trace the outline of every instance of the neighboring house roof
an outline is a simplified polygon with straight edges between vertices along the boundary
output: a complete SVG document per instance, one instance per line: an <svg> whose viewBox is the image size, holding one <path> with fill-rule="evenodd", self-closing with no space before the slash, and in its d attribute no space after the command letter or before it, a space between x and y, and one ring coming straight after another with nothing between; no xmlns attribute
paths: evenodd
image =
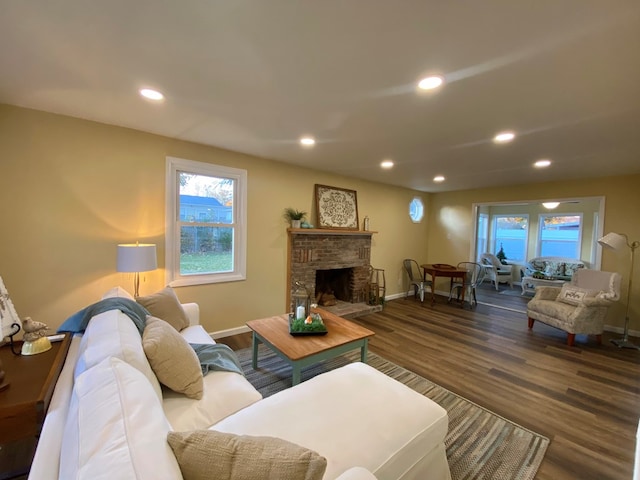
<svg viewBox="0 0 640 480"><path fill-rule="evenodd" d="M181 205L195 205L219 207L223 207L223 205L216 199L212 197L207 197L187 195L180 195L180 199Z"/></svg>

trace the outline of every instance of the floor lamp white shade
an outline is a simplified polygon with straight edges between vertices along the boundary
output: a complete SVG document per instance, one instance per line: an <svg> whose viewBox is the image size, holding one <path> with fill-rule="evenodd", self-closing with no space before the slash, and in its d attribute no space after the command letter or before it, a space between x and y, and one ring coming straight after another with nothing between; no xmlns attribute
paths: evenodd
<svg viewBox="0 0 640 480"><path fill-rule="evenodd" d="M117 256L117 272L130 272L135 273L134 282L134 296L139 297L139 273L142 272L155 270L157 266L156 244L137 244L122 244L118 245Z"/></svg>
<svg viewBox="0 0 640 480"><path fill-rule="evenodd" d="M604 247L618 251L623 250L627 246L631 252L630 267L628 285L625 319L623 339L613 339L610 341L620 348L625 348L640 349L640 348L628 340L628 335L629 315L630 299L631 295L634 266L634 259L635 249L640 246L640 242L638 241L630 242L626 234L622 234L611 232L598 240L598 243Z"/></svg>

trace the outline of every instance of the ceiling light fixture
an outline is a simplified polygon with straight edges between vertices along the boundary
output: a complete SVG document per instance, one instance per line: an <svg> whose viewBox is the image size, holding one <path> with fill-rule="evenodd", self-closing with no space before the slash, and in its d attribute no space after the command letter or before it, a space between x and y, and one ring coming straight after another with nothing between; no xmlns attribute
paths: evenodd
<svg viewBox="0 0 640 480"><path fill-rule="evenodd" d="M501 132L494 137L493 141L496 143L507 143L512 141L515 137L515 133L511 131L504 131L506 132Z"/></svg>
<svg viewBox="0 0 640 480"><path fill-rule="evenodd" d="M384 169L389 169L393 167L394 166L394 162L390 160L385 160L381 162L380 166Z"/></svg>
<svg viewBox="0 0 640 480"><path fill-rule="evenodd" d="M164 99L164 95L160 92L152 89L144 88L139 90L140 95L148 99L152 100L159 101Z"/></svg>
<svg viewBox="0 0 640 480"><path fill-rule="evenodd" d="M438 175L433 178L434 183L435 182L443 182L445 179L445 177L441 175Z"/></svg>
<svg viewBox="0 0 640 480"><path fill-rule="evenodd" d="M547 159L542 159L540 160L539 160L534 163L534 167L539 168L545 168L551 165L551 161Z"/></svg>
<svg viewBox="0 0 640 480"><path fill-rule="evenodd" d="M435 75L421 79L417 86L423 90L429 90L434 89L442 85L444 81L443 77Z"/></svg>
<svg viewBox="0 0 640 480"><path fill-rule="evenodd" d="M307 137L303 137L299 139L300 144L306 147L310 147L315 145L316 142L314 138L309 136L305 136Z"/></svg>
<svg viewBox="0 0 640 480"><path fill-rule="evenodd" d="M545 208L550 210L553 209L557 208L559 206L560 202L543 202L542 204Z"/></svg>

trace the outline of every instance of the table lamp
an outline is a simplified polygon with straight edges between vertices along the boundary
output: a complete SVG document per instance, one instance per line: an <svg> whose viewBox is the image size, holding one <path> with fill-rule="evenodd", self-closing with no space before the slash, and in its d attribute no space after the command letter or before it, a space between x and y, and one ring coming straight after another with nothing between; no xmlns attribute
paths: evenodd
<svg viewBox="0 0 640 480"><path fill-rule="evenodd" d="M620 234L613 232L611 232L598 240L598 243L604 247L615 250L622 250L625 246L631 249L631 261L628 284L627 298L625 318L624 333L622 339L612 339L611 342L620 348L625 348L640 349L640 348L628 340L629 311L632 283L634 264L634 257L635 249L640 246L640 242L638 241L630 242L626 234Z"/></svg>
<svg viewBox="0 0 640 480"><path fill-rule="evenodd" d="M134 296L136 299L139 295L140 272L151 271L157 268L156 244L137 244L119 244L117 252L117 271L134 273Z"/></svg>

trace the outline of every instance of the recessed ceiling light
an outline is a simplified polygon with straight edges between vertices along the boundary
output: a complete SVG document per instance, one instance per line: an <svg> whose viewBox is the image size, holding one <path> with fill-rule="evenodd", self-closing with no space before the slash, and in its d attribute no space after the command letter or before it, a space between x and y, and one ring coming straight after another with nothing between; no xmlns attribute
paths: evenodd
<svg viewBox="0 0 640 480"><path fill-rule="evenodd" d="M144 88L139 90L140 95L148 99L157 101L162 100L164 99L164 95L160 92L152 89Z"/></svg>
<svg viewBox="0 0 640 480"><path fill-rule="evenodd" d="M308 147L315 145L316 142L314 138L309 136L306 136L299 139L301 145Z"/></svg>
<svg viewBox="0 0 640 480"><path fill-rule="evenodd" d="M510 131L504 131L506 132L501 132L494 137L494 139L493 139L495 143L507 143L511 141L515 138L515 133Z"/></svg>
<svg viewBox="0 0 640 480"><path fill-rule="evenodd" d="M434 89L442 85L444 81L443 77L435 75L434 76L430 76L423 79L418 83L418 87L423 90L429 90Z"/></svg>
<svg viewBox="0 0 640 480"><path fill-rule="evenodd" d="M380 166L384 169L389 169L393 167L394 166L394 162L390 160L385 160L381 162Z"/></svg>
<svg viewBox="0 0 640 480"><path fill-rule="evenodd" d="M443 182L445 179L445 177L441 175L438 175L433 178L434 183L435 182Z"/></svg>
<svg viewBox="0 0 640 480"><path fill-rule="evenodd" d="M539 168L544 168L550 166L551 162L551 160L546 159L543 159L539 160L534 163L534 167Z"/></svg>
<svg viewBox="0 0 640 480"><path fill-rule="evenodd" d="M550 209L554 209L558 207L560 203L558 202L543 202L542 204L545 208Z"/></svg>

